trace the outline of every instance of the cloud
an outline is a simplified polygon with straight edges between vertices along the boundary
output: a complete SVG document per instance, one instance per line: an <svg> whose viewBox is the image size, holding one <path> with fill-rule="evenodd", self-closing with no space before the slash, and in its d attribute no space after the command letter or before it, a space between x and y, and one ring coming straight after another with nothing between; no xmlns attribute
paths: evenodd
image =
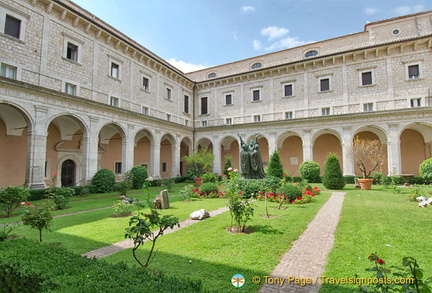
<svg viewBox="0 0 432 293"><path fill-rule="evenodd" d="M394 11L395 13L399 15L403 15L415 13L425 11L425 7L422 5L417 5L415 6L403 6L397 7Z"/></svg>
<svg viewBox="0 0 432 293"><path fill-rule="evenodd" d="M266 51L270 51L284 49L291 48L303 45L311 42L307 42L301 41L297 38L299 37L288 37L283 39L282 39L275 42L269 46L265 48Z"/></svg>
<svg viewBox="0 0 432 293"><path fill-rule="evenodd" d="M168 60L169 63L179 69L185 73L186 73L203 69L208 68L208 66L206 66L199 64L194 64L185 62L181 60L177 60L174 58L172 58Z"/></svg>
<svg viewBox="0 0 432 293"><path fill-rule="evenodd" d="M249 6L243 6L242 8L241 6L241 10L240 8L242 14L250 14L255 12L255 7Z"/></svg>
<svg viewBox="0 0 432 293"><path fill-rule="evenodd" d="M363 11L368 15L372 15L376 13L377 13L378 10L373 8L368 8Z"/></svg>
<svg viewBox="0 0 432 293"><path fill-rule="evenodd" d="M272 40L280 38L286 35L289 31L288 29L274 26L268 26L268 27L261 29L261 35L267 37L269 41Z"/></svg>
<svg viewBox="0 0 432 293"><path fill-rule="evenodd" d="M260 50L261 48L261 42L258 40L254 40L253 42L253 46L254 50Z"/></svg>

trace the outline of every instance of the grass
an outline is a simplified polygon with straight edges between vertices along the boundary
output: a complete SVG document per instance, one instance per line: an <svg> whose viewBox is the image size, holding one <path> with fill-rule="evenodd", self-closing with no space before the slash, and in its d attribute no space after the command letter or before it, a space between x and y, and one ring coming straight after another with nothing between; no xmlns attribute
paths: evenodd
<svg viewBox="0 0 432 293"><path fill-rule="evenodd" d="M253 229L253 233L247 234L231 234L226 232L226 227L230 225L230 214L227 212L182 229L178 232L166 235L158 239L157 246L158 252L149 267L178 277L202 280L205 289L212 289L218 292L233 292L237 290L230 283L231 277L236 274L242 274L247 281L256 275L260 276L269 275L278 262L281 256L290 248L291 244L304 230L322 205L329 199L329 193L318 195L316 203L304 205L290 205L284 210L276 210L277 203L271 203L269 209L270 214L276 217L268 219L260 216L264 214L264 202L255 202L255 215L252 222L248 223L249 227ZM130 249L127 249L103 259L112 263L124 261L133 266L137 266ZM260 288L251 282L246 282L242 289L248 292L255 292ZM148 244L138 250L138 255L144 258L148 252L150 246Z"/></svg>
<svg viewBox="0 0 432 293"><path fill-rule="evenodd" d="M335 244L329 256L324 276L330 276L335 278L352 277L371 277L373 272L365 272L374 265L367 259L371 253L375 253L390 266L401 266L403 257L410 256L416 258L420 266L425 272L426 277L432 276L432 263L430 259L430 232L432 216L430 208L419 208L417 203L406 201L410 188L400 188L401 194L394 194L391 190L373 186L373 190L365 191L346 187L346 193L339 223L335 235ZM352 285L332 285L328 284L323 286L320 292L357 292L357 287Z"/></svg>

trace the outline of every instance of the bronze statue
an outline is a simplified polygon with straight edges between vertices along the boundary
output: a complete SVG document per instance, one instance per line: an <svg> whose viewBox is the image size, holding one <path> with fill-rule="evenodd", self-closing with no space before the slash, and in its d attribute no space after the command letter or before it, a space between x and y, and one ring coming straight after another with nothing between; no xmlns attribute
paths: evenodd
<svg viewBox="0 0 432 293"><path fill-rule="evenodd" d="M241 150L240 152L241 170L241 174L243 178L248 179L261 179L266 177L263 166L260 147L259 148L258 139L259 135L256 135L255 140L252 140L249 145L243 140L240 134L238 134L240 141Z"/></svg>

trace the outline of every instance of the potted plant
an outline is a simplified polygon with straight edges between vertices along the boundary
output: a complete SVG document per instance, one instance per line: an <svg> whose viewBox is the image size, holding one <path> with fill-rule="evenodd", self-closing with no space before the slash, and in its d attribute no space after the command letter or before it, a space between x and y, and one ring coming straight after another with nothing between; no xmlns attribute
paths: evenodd
<svg viewBox="0 0 432 293"><path fill-rule="evenodd" d="M357 179L362 189L367 190L371 189L373 179L368 178L375 169L384 161L385 153L385 148L381 144L379 140L366 139L360 138L357 136L354 138L352 152L354 160L355 165L359 168L362 173L363 177L362 179Z"/></svg>
<svg viewBox="0 0 432 293"><path fill-rule="evenodd" d="M212 170L213 164L214 156L212 152L205 149L201 149L197 152L196 152L189 156L184 156L183 158L186 163L188 167L188 172L189 176L193 177L196 185L200 186L202 182L202 176L203 174Z"/></svg>

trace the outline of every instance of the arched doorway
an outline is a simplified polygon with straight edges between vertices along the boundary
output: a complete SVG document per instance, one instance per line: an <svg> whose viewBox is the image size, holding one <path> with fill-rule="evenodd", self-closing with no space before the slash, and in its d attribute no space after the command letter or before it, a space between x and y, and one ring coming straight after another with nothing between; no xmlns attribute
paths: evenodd
<svg viewBox="0 0 432 293"><path fill-rule="evenodd" d="M66 160L62 163L61 172L61 186L64 187L68 187L75 186L75 175L76 167L75 163L72 160L68 159L70 160Z"/></svg>

